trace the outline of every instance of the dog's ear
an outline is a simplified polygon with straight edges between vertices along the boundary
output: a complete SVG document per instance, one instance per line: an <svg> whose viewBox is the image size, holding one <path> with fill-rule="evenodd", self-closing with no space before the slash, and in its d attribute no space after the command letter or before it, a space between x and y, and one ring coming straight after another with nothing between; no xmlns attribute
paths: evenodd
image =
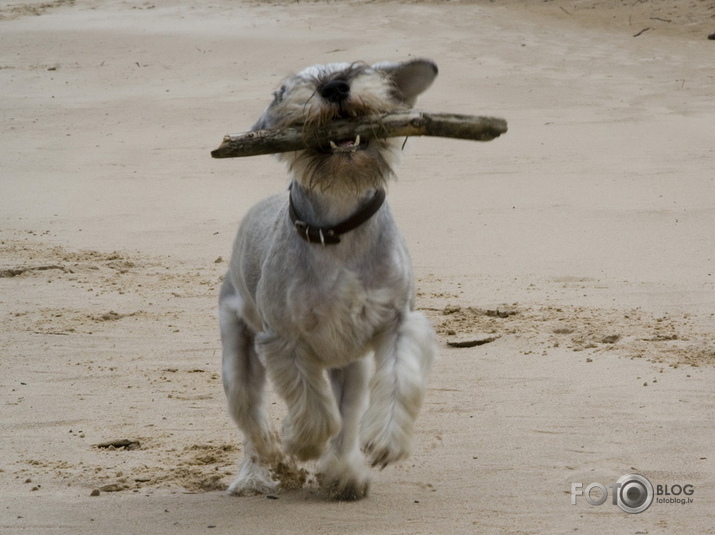
<svg viewBox="0 0 715 535"><path fill-rule="evenodd" d="M384 62L376 63L372 67L387 74L392 80L395 86L396 94L397 98L410 106L413 106L418 95L425 91L432 84L438 73L438 69L436 64L430 60L424 59L418 59L402 63Z"/></svg>
<svg viewBox="0 0 715 535"><path fill-rule="evenodd" d="M275 105L275 101L267 107L261 115L255 124L251 127L249 131L254 131L266 129L270 129L274 124L274 118L272 114L271 115L272 110Z"/></svg>
<svg viewBox="0 0 715 535"><path fill-rule="evenodd" d="M255 124L251 127L249 131L254 131L273 128L271 127L275 126L276 119L275 115L272 113L274 108L283 102L288 87L285 81L280 87L280 88L273 93L274 98L270 105L266 107L264 111Z"/></svg>

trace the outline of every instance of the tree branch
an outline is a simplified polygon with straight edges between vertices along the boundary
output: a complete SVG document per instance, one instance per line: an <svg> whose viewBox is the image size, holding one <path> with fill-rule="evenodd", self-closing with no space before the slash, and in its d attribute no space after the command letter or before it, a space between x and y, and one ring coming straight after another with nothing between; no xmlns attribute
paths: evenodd
<svg viewBox="0 0 715 535"><path fill-rule="evenodd" d="M358 134L362 140L392 137L431 136L480 141L489 141L508 131L505 119L488 117L438 113L430 113L413 110L408 112L384 114L378 117L364 117L347 120L336 120L314 130L306 131L299 127L257 131L226 135L220 147L211 152L212 157L217 158L243 157L301 150L308 148L329 148L331 140L335 141L355 138Z"/></svg>

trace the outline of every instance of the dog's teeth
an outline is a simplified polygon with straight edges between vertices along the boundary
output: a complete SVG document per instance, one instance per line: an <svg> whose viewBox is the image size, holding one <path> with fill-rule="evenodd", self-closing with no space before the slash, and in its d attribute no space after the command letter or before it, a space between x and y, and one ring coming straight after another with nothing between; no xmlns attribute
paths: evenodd
<svg viewBox="0 0 715 535"><path fill-rule="evenodd" d="M330 145L331 149L335 150L339 148L338 147L333 141L330 141Z"/></svg>
<svg viewBox="0 0 715 535"><path fill-rule="evenodd" d="M355 139L354 144L355 146L359 146L360 144L360 135L358 134Z"/></svg>

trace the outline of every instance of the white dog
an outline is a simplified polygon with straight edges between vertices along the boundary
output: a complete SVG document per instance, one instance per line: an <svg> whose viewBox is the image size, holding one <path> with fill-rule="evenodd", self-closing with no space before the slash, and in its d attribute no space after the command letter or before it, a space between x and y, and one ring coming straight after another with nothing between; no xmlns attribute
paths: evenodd
<svg viewBox="0 0 715 535"><path fill-rule="evenodd" d="M318 478L328 497L350 501L367 496L370 476L359 444L374 466L384 467L409 456L415 420L425 395L426 379L434 353L432 328L424 316L414 310L414 283L408 251L384 199L386 186L402 142L398 140L358 139L335 139L330 146L281 154L279 158L287 163L292 179L289 191L264 200L248 212L235 239L233 255L220 294L220 321L223 350L223 380L230 413L244 435L245 458L229 491L240 496L273 492L279 487L276 469L287 458L302 461L318 458ZM416 60L402 63L316 65L286 79L253 129L301 126L305 132L335 119L374 115L411 108L417 96L432 84L438 69L430 60ZM267 420L262 400L267 372L288 407L281 442ZM371 379L368 355L374 354L374 372Z"/></svg>

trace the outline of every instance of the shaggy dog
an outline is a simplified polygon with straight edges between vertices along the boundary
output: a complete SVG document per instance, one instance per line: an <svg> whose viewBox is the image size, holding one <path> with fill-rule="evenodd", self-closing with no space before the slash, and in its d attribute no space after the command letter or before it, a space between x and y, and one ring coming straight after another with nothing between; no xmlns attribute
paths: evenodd
<svg viewBox="0 0 715 535"><path fill-rule="evenodd" d="M367 496L370 477L364 454L372 466L384 467L409 456L415 420L423 400L427 375L434 355L433 330L425 317L414 309L414 282L408 250L385 201L385 189L400 150L400 141L392 139L334 139L328 146L280 154L291 175L290 190L262 201L248 212L238 231L230 265L220 293L220 322L223 351L223 382L230 412L244 436L244 459L229 492L239 495L267 493L277 490L276 469L285 459L301 461L317 459L318 481L328 497L351 501ZM286 79L253 129L300 127L306 133L333 120L368 116L409 109L437 75L437 66L427 59L399 63L316 65ZM281 440L269 424L263 404L266 374L288 406ZM374 367L367 359L374 355Z"/></svg>

